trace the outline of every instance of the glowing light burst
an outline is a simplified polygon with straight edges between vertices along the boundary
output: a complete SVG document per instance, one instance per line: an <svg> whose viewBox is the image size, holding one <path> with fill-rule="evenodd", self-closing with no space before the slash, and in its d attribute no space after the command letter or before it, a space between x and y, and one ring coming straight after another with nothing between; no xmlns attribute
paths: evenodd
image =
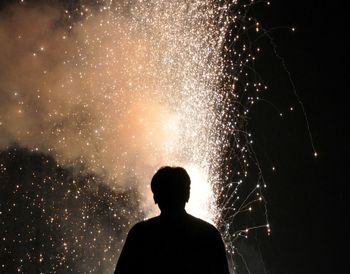
<svg viewBox="0 0 350 274"><path fill-rule="evenodd" d="M191 195L189 203L186 206L186 210L193 215L208 221L214 224L216 220L215 219L218 213L216 212L215 199L213 188L208 179L208 171L201 169L195 166L185 166L191 178Z"/></svg>
<svg viewBox="0 0 350 274"><path fill-rule="evenodd" d="M7 68L7 73L0 76L1 97L6 98L0 106L0 128L4 134L0 141L0 148L8 148L12 143L54 156L59 165L72 166L82 174L92 173L103 178L103 182L115 192L122 193L130 190L138 195L137 205L130 209L130 220L138 219L140 206L143 216L150 216L155 209L149 187L149 180L156 169L164 165L181 165L187 168L192 179L191 196L187 209L190 213L216 224L222 233L230 255L235 252L234 242L237 238L246 236L251 229L265 227L269 231L262 191L265 186L251 148L252 139L246 128L249 110L266 88L261 82L251 80L249 69L260 50L245 39L243 34L252 30L257 33L262 29L258 22L246 15L253 1L233 1L195 0L157 1L83 1L77 6L66 7L28 4L24 1L19 5L10 7L11 13L0 20L0 30L4 53L0 60ZM91 267L88 271L112 272L116 258L112 246L119 247L112 234L107 233L104 253L99 261L101 268ZM263 222L259 224L234 223L237 217L253 210L256 204L263 209ZM63 253L67 255L74 251L67 243ZM120 224L125 232L131 224ZM247 176L250 170L258 176ZM85 232L85 220L80 229ZM50 216L51 222L60 217ZM110 212L119 210L111 206ZM106 195L99 198L103 201L107 199ZM76 199L82 195L77 190ZM15 33L9 26L16 26ZM119 218L114 212L111 218ZM28 21L33 22L29 29Z"/></svg>

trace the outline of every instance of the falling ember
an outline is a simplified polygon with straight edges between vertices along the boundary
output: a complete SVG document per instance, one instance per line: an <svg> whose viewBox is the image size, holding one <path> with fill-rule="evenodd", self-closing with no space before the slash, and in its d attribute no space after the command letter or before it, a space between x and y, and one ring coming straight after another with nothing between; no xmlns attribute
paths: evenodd
<svg viewBox="0 0 350 274"><path fill-rule="evenodd" d="M48 176L36 183L40 189L51 182L50 190L57 199L58 189L66 189L62 198L67 204L56 203L49 209L43 206L45 199L33 203L43 207L43 213L58 209L56 213L43 217L46 224L57 224L65 244L59 248L59 255L48 258L38 256L40 263L49 261L46 270L55 272L63 265L67 271L108 273L113 270L118 250L125 232L135 220L152 215L156 210L149 187L150 178L161 165L181 165L187 169L191 177L191 197L186 209L192 214L217 224L231 250L235 250L234 242L237 237L244 236L246 229L232 229L233 218L242 212L251 211L255 201L264 203L260 188L250 189L246 197L239 197L239 191L250 169L251 135L246 132L246 118L250 107L257 99L256 94L266 88L259 82L251 83L243 68L256 59L240 37L245 28L237 19L247 7L234 1L230 4L210 0L142 1L83 1L78 5L57 2L53 7L42 3L23 3L4 6L0 12L0 50L0 149L5 151L15 145L53 158L58 166L74 172L68 184L53 180L56 176ZM112 221L90 224L91 215L98 215L100 203L105 203ZM76 249L82 248L82 242L93 251L94 262L87 263L82 255L76 254ZM18 272L22 271L23 260L31 264L36 257L29 252L19 260ZM1 174L7 174L8 168L1 162ZM71 230L71 220L76 220L76 231ZM257 31L261 31L260 23L252 23ZM12 239L5 231L2 239ZM242 101L240 94L250 95ZM33 172L34 182L40 176ZM122 200L117 205L115 195ZM116 221L118 227L109 229ZM8 266L5 262L2 267L5 271ZM75 177L88 178L80 181Z"/></svg>

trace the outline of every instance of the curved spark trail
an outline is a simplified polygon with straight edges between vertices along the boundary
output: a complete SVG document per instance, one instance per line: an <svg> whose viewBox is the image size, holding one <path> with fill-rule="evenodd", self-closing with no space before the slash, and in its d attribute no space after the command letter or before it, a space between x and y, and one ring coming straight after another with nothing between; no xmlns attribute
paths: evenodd
<svg viewBox="0 0 350 274"><path fill-rule="evenodd" d="M125 233L135 220L153 215L156 211L148 185L152 175L161 165L179 165L187 168L192 179L191 199L186 209L191 213L216 224L222 233L229 253L233 256L237 250L235 240L246 236L251 229L264 227L269 231L262 189L266 187L251 147L251 135L246 129L249 110L266 88L260 81L252 81L254 73L253 64L259 49L245 39L245 33L259 32L260 24L246 14L253 2L198 0L190 1L122 0L118 1L82 1L78 4L67 4L63 2L33 3L24 1L1 8L0 25L1 52L0 87L0 121L1 175L10 185L12 175L26 171L19 181L4 188L10 196L1 202L1 224L7 226L2 235L4 258L0 266L5 271L27 272L29 264L38 264L37 269L46 273L67 272L83 273L87 272L112 273L117 257L117 253ZM32 222L26 223L26 231L12 233L11 226L16 220L20 203L27 204L21 210L40 219L45 228L43 234ZM242 217L251 212L255 207L262 209L263 220L248 224ZM16 257L14 245L36 243ZM11 163L12 159L37 159L37 164L29 167L20 161ZM36 196L26 189L25 180L29 180ZM249 177L248 173L258 174L257 178ZM88 257L84 248L91 251ZM42 173L49 168L51 173ZM52 249L49 256L46 248Z"/></svg>

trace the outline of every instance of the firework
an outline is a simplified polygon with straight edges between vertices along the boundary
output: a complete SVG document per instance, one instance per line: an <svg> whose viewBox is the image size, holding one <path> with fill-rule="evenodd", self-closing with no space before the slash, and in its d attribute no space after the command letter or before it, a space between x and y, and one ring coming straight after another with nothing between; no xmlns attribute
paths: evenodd
<svg viewBox="0 0 350 274"><path fill-rule="evenodd" d="M217 225L223 234L229 254L235 253L235 240L248 234L249 230L259 227L270 229L265 217L263 223L251 225L234 222L240 215L251 212L255 204L265 204L261 189L266 186L260 175L251 148L251 135L246 131L247 116L250 108L259 98L259 93L267 88L260 82L251 80L249 71L259 51L253 44L246 44L244 33L260 31L260 24L246 14L250 6L243 3L219 1L87 1L71 6L60 3L36 4L23 2L3 8L0 23L1 54L0 87L1 91L0 120L0 147L5 151L2 157L1 174L6 177L13 172L6 159L11 155L17 155L16 147L28 148L28 152L39 158L38 166L50 166L54 173L43 176L33 171L31 181L34 189L49 188L48 192L38 192L38 198L31 197L18 182L17 187L6 189L15 196L0 205L2 210L27 197L31 201L26 209L40 208L40 215L51 232L44 231L57 254L47 255L45 246L34 247L15 259L11 259L11 248L8 244L14 237L8 229L2 234L7 261L1 262L4 271L14 266L19 272L26 271L28 263L44 263L43 272L57 272L61 271L109 273L114 270L118 249L125 232L135 220L153 215L156 211L148 184L155 170L164 165L185 166L192 179L192 191L188 211ZM24 231L20 231L15 241L37 242L38 236L23 236ZM16 214L1 211L2 224L9 224ZM87 246L95 259L88 260L82 250ZM27 229L35 234L35 224L29 223ZM63 199L63 203L49 203L50 199ZM257 178L247 176L251 169ZM71 170L68 177L61 168ZM18 163L18 168L30 170ZM90 223L91 218L95 218L96 223ZM54 234L62 236L55 240Z"/></svg>

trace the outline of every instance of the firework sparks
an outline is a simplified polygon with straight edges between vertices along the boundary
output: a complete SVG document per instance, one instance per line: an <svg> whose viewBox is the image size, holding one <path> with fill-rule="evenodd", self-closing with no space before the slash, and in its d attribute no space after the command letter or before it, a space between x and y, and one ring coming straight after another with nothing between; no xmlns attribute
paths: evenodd
<svg viewBox="0 0 350 274"><path fill-rule="evenodd" d="M48 271L55 272L63 268L76 272L112 272L118 246L114 230L108 232L102 224L91 225L87 220L98 211L99 203L108 203L108 215L116 221L108 221L125 232L133 219L154 215L155 209L148 185L153 172L162 165L181 165L188 169L192 179L191 200L187 207L188 211L219 226L228 244L248 233L247 228L233 230L231 224L237 215L251 210L254 203L264 202L261 193L264 183L259 180L246 196L240 198L238 192L248 174L251 137L245 130L246 117L257 96L241 99L240 94L248 94L251 88L257 93L266 87L259 82L251 82L245 74L245 67L255 60L254 51L242 42L239 35L245 28L239 18L246 7L234 1L230 4L219 4L214 1L138 1L102 1L82 3L76 7L37 5L24 2L3 8L0 23L1 55L0 84L1 92L0 115L0 146L4 151L14 144L53 157L59 166L70 167L82 177L92 174L97 177L82 180L78 185L73 179L64 188L63 198L70 205L72 196L79 201L80 210L76 211L61 205L51 205L59 211L42 215L46 223L58 223L56 229L64 231L60 241L51 241L54 247L61 241L59 255L48 258L43 254L36 256L29 251L14 263L20 272L25 270L25 262L49 262ZM78 262L87 260L75 250L81 248L81 242L92 242L89 248L96 251L97 264L85 263L83 268L77 268ZM53 197L61 179L49 176L42 179L50 182ZM79 215L79 232L74 233L70 228L73 215ZM92 190L101 180L107 189L95 196ZM125 206L110 201L115 197L113 193L122 193ZM32 204L45 212L45 200ZM7 175L8 169L5 163L1 163L1 173ZM44 183L34 174L32 180L39 185ZM130 202L131 196L125 195L130 190L137 203ZM11 239L7 229L2 241ZM231 165L235 158L240 166L235 168ZM10 266L5 261L1 267L6 270ZM255 22L255 31L259 32L260 25ZM21 187L19 183L14 193L20 192ZM235 92L239 83L242 93ZM6 247L7 253L11 254L11 248ZM75 261L68 258L72 253ZM2 202L2 208L9 206Z"/></svg>

